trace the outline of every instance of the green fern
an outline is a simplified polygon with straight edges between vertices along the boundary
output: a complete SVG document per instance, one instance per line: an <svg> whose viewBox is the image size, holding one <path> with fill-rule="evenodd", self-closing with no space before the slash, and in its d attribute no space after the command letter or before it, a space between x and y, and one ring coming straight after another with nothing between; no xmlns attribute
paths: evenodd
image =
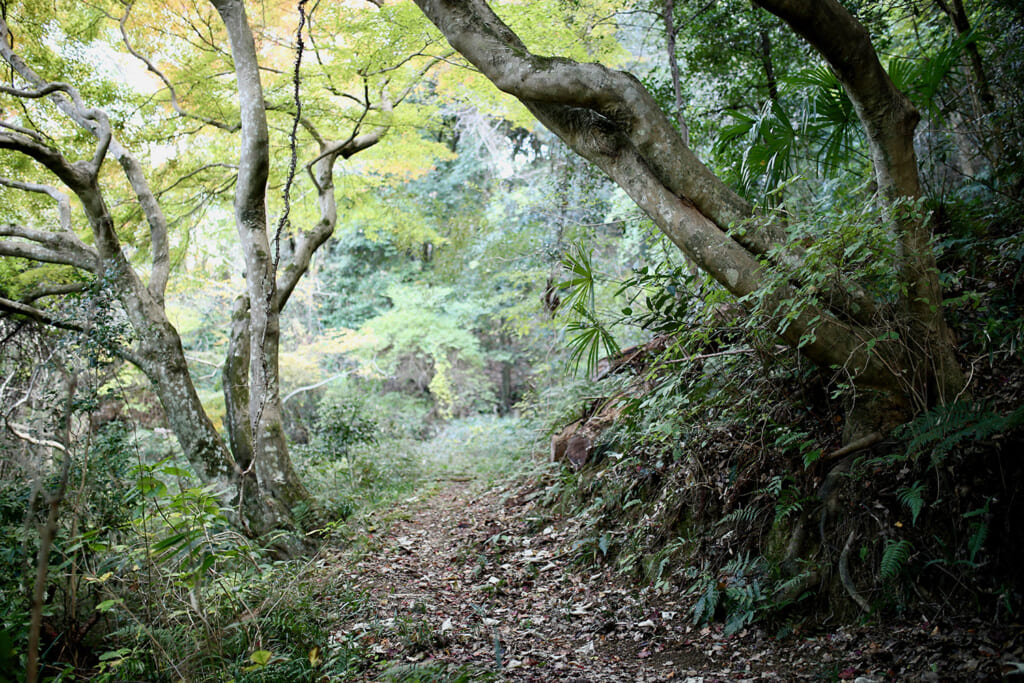
<svg viewBox="0 0 1024 683"><path fill-rule="evenodd" d="M967 542L970 564L976 564L976 559L988 537L989 531L988 519L989 511L989 504L986 500L986 504L981 508L968 512L963 515L963 519L973 519L970 525L970 535Z"/></svg>
<svg viewBox="0 0 1024 683"><path fill-rule="evenodd" d="M716 526L723 526L731 524L747 524L756 520L761 513L761 509L756 507L741 507L723 516L716 522Z"/></svg>
<svg viewBox="0 0 1024 683"><path fill-rule="evenodd" d="M880 572L883 579L891 580L896 578L906 565L910 555L913 550L913 544L909 541L905 539L897 541L891 539L887 540L881 561Z"/></svg>
<svg viewBox="0 0 1024 683"><path fill-rule="evenodd" d="M907 448L907 455L915 459L928 451L933 465L938 466L953 449L966 441L980 441L1017 426L1024 420L1024 406L1008 416L1000 416L983 404L967 400L936 407L921 415L904 428L902 436L910 438Z"/></svg>
<svg viewBox="0 0 1024 683"><path fill-rule="evenodd" d="M701 591L700 597L692 608L693 618L693 624L706 623L712 621L718 605L720 593L716 579L710 576L706 576L691 588L691 592L697 592L693 589L697 589Z"/></svg>
<svg viewBox="0 0 1024 683"><path fill-rule="evenodd" d="M912 515L912 523L915 524L918 517L924 506L924 501L923 496L925 485L922 481L918 481L910 486L900 490L898 494L898 500L910 510Z"/></svg>
<svg viewBox="0 0 1024 683"><path fill-rule="evenodd" d="M773 593L775 597L775 606L781 608L793 603L798 602L812 595L812 591L806 590L787 601L779 599L779 596L785 596L791 593L795 587L806 585L810 572L806 570L798 573L792 577L778 583L774 588Z"/></svg>

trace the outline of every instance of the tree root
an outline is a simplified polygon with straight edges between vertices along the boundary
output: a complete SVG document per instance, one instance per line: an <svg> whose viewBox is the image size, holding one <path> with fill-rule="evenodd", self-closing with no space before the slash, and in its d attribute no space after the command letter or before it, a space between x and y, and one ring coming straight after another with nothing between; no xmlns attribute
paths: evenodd
<svg viewBox="0 0 1024 683"><path fill-rule="evenodd" d="M850 575L849 566L849 554L857 532L851 531L845 544L839 556L838 565L840 580L843 587L854 602L865 612L871 612L870 604L860 595L855 586Z"/></svg>
<svg viewBox="0 0 1024 683"><path fill-rule="evenodd" d="M833 460L870 447L884 439L883 432L875 431L855 440L823 457L823 460Z"/></svg>

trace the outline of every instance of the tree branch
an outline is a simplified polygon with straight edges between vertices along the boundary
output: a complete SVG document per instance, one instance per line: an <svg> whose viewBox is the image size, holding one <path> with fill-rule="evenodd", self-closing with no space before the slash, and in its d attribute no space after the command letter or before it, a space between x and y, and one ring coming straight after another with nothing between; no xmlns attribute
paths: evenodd
<svg viewBox="0 0 1024 683"><path fill-rule="evenodd" d="M86 327L75 322L59 319L40 309L23 303L0 297L0 311L12 315L22 316L44 325L75 332L84 332Z"/></svg>
<svg viewBox="0 0 1024 683"><path fill-rule="evenodd" d="M545 125L577 152L607 173L695 263L738 297L757 296L763 310L772 311L789 305L797 294L787 286L769 290L759 257L768 255L780 244L781 226L765 226L749 220L753 209L701 163L685 144L667 116L635 77L597 64L580 64L564 58L540 57L530 53L519 38L495 15L485 0L414 0L457 50L502 90L516 96ZM782 336L818 365L844 367L867 386L896 387L900 381L879 359L879 344L870 355L849 327L826 310L807 307L785 326ZM798 250L774 255L789 268L800 264ZM836 297L857 298L840 287ZM898 353L896 345L887 345L884 353ZM870 308L870 300L865 296L860 310ZM727 234L734 225L745 229ZM848 314L858 320L855 307Z"/></svg>
<svg viewBox="0 0 1024 683"><path fill-rule="evenodd" d="M0 54L20 76L35 87L37 92L44 91L62 112L100 140L91 167L94 181L103 157L108 149L118 161L141 206L150 226L152 257L151 275L148 291L158 305L163 304L170 266L167 221L146 179L141 165L112 134L109 121L103 112L85 107L75 89L65 85L48 83L15 53L9 41L10 31L5 19L0 16ZM93 222L94 230L100 229L101 233L97 235L97 244L103 243L111 254L120 251L120 244L115 232ZM49 168L80 197L84 189L93 198L81 197L85 206L95 202L96 194L82 178L77 178L74 185L54 169Z"/></svg>
<svg viewBox="0 0 1024 683"><path fill-rule="evenodd" d="M152 61L134 49L130 42L126 28L126 24L134 3L130 1L125 7L125 11L118 23L123 43L130 54L145 65L148 71L154 74L164 85L168 91L171 105L175 112L183 117L193 119L228 132L237 132L241 127L241 123L230 124L198 114L185 111L181 106L175 89L172 83Z"/></svg>
<svg viewBox="0 0 1024 683"><path fill-rule="evenodd" d="M13 237L27 240L31 243L0 240L0 255L18 257L48 263L52 263L72 266L95 274L101 271L99 255L95 250L82 242L72 232L53 232L33 229L17 224L0 224L0 237Z"/></svg>
<svg viewBox="0 0 1024 683"><path fill-rule="evenodd" d="M98 144L91 163L94 173L98 173L100 167L110 145L112 134L109 120L104 111L85 106L78 91L68 84L61 82L51 82L42 84L35 90L26 90L8 86L0 85L0 92L26 99L36 99L53 96L59 93L63 93L70 97L81 121L91 121L93 125L82 123L83 127L93 133L98 138ZM4 57L8 59L7 40L6 34L0 44ZM7 30L6 26L0 19L0 28Z"/></svg>
<svg viewBox="0 0 1024 683"><path fill-rule="evenodd" d="M70 199L66 194L51 186L47 185L10 179L0 176L0 185L24 191L45 194L57 202L59 214L61 229L69 233L73 234L71 219Z"/></svg>
<svg viewBox="0 0 1024 683"><path fill-rule="evenodd" d="M59 296L76 293L80 293L88 289L89 284L85 282L72 282L68 283L45 285L38 285L25 295L20 298L23 303L31 303L39 299L54 296Z"/></svg>

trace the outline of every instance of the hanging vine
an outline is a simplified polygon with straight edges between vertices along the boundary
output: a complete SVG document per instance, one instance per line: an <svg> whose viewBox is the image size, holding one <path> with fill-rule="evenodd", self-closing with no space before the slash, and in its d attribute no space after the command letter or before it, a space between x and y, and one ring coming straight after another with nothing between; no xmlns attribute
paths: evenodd
<svg viewBox="0 0 1024 683"><path fill-rule="evenodd" d="M275 265L279 264L280 258L280 244L281 236L289 225L290 207L290 192L295 177L297 164L297 135L301 117L300 78L300 70L304 47L302 34L306 20L305 6L308 0L299 0L297 6L299 18L296 33L296 55L293 71L293 95L295 110L289 139L290 155L289 168L282 194L283 202L283 208L274 237L274 259Z"/></svg>

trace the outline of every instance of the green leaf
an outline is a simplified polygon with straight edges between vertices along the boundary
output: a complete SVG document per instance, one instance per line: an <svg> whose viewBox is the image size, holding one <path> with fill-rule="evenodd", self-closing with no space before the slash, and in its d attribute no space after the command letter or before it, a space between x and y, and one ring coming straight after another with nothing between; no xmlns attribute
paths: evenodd
<svg viewBox="0 0 1024 683"><path fill-rule="evenodd" d="M257 667L264 667L268 665L273 656L272 652L265 650L257 650L250 655L250 659Z"/></svg>
<svg viewBox="0 0 1024 683"><path fill-rule="evenodd" d="M120 597L115 599L111 599L105 600L101 602L95 607L98 612L106 612L112 610L116 606L125 602Z"/></svg>
<svg viewBox="0 0 1024 683"><path fill-rule="evenodd" d="M903 488L898 494L898 498L902 504L910 509L912 516L912 523L916 524L916 521L924 505L923 493L925 486L924 482L918 481L909 487Z"/></svg>

